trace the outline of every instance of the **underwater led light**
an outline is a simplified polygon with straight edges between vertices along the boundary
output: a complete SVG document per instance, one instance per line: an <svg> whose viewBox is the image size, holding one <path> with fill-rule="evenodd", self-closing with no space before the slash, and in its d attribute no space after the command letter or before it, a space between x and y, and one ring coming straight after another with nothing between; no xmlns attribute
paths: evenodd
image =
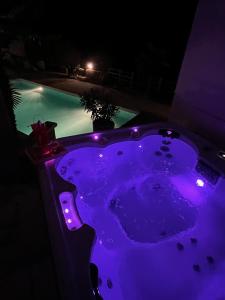
<svg viewBox="0 0 225 300"><path fill-rule="evenodd" d="M42 92L43 91L43 87L41 86L38 87L34 89L36 90L34 91L38 92Z"/></svg>
<svg viewBox="0 0 225 300"><path fill-rule="evenodd" d="M196 185L200 187L203 187L205 184L203 180L198 178L196 181Z"/></svg>

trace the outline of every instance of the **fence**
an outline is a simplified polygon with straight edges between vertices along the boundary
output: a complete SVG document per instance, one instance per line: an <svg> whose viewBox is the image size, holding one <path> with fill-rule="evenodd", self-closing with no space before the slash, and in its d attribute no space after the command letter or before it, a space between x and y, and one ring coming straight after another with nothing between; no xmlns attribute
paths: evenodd
<svg viewBox="0 0 225 300"><path fill-rule="evenodd" d="M113 68L109 68L107 72L107 77L114 79L118 84L123 84L127 85L131 87L133 85L134 73L132 72L128 72L118 69Z"/></svg>

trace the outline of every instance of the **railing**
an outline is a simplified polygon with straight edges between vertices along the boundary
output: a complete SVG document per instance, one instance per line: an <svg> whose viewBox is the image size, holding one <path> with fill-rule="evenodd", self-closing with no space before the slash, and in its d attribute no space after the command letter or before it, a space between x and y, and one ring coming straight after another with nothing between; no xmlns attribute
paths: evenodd
<svg viewBox="0 0 225 300"><path fill-rule="evenodd" d="M118 84L119 85L125 85L130 87L133 85L134 73L132 72L128 72L118 69L113 68L109 68L107 71L91 70L80 68L78 69L74 69L71 74L73 76L77 79L84 78L82 79L86 78L90 80L94 80L98 82L102 82L106 79L112 80Z"/></svg>
<svg viewBox="0 0 225 300"><path fill-rule="evenodd" d="M113 68L109 68L107 72L108 77L115 79L119 84L122 83L124 83L130 86L132 86L134 77L134 73L132 72L128 72L118 69Z"/></svg>

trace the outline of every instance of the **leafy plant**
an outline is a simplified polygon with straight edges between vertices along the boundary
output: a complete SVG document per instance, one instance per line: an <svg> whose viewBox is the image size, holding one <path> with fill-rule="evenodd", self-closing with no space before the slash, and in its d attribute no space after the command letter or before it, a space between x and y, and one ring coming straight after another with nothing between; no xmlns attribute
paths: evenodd
<svg viewBox="0 0 225 300"><path fill-rule="evenodd" d="M1 171L0 178L1 182L17 182L22 178L21 173L19 151L20 143L17 132L16 127L16 122L14 113L14 109L20 102L20 98L17 92L11 87L9 79L7 75L0 64L0 130L0 137L2 142L2 146L0 150L0 154L3 158L1 165Z"/></svg>
<svg viewBox="0 0 225 300"><path fill-rule="evenodd" d="M0 66L0 90L2 94L3 98L4 104L7 110L7 112L11 121L11 125L12 125L14 129L14 133L16 133L16 122L14 113L14 109L21 103L21 99L20 95L11 85L9 79L4 70L2 66Z"/></svg>
<svg viewBox="0 0 225 300"><path fill-rule="evenodd" d="M119 109L118 107L110 103L110 97L108 93L105 90L101 89L94 89L92 88L81 97L80 102L81 104L87 112L91 112L91 116L92 120L101 120L99 119L109 120L116 115Z"/></svg>

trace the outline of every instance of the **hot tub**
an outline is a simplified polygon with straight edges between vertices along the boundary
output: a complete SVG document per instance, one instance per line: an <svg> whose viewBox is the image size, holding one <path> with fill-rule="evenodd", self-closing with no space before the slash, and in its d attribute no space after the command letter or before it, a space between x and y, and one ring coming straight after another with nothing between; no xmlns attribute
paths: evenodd
<svg viewBox="0 0 225 300"><path fill-rule="evenodd" d="M225 187L224 173L225 169L225 162L221 153L221 149L217 149L199 137L169 124L157 124L141 127L115 130L110 132L84 135L61 139L67 152L46 162L40 169L40 175L50 233L61 292L64 299L94 299L88 263L93 262L99 269L99 291L104 300L146 300L172 300L176 299L191 300L223 299L225 292L223 281L225 277L225 201L224 197Z"/></svg>

